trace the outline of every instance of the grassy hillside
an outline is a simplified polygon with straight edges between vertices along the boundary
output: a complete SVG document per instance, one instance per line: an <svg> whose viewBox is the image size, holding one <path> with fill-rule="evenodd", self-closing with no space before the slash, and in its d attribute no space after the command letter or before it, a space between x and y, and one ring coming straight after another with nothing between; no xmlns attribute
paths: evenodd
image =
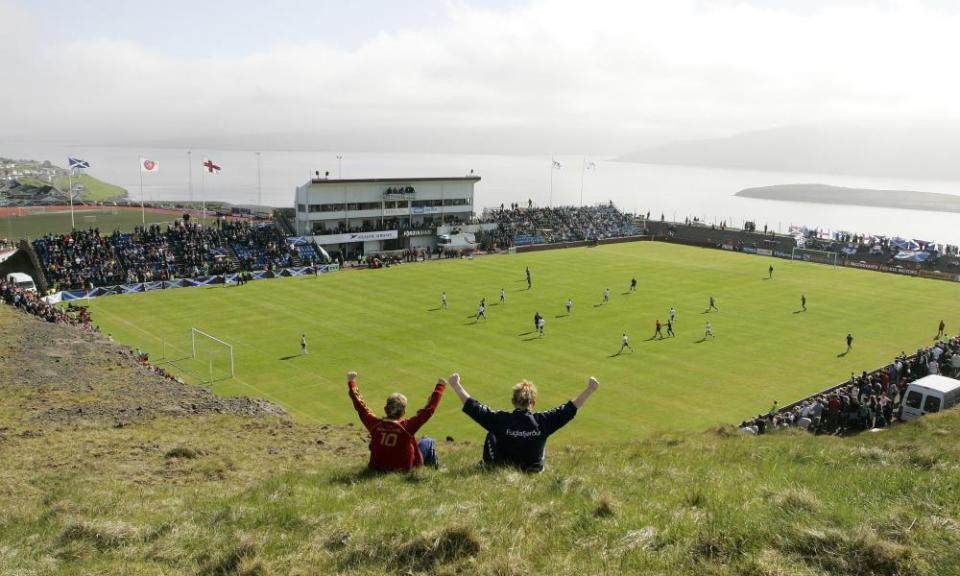
<svg viewBox="0 0 960 576"><path fill-rule="evenodd" d="M127 195L127 191L122 187L104 182L87 174L81 174L73 177L73 185L80 184L85 187L85 191L80 198L86 202L99 202L121 198ZM59 178L56 183L60 189L65 190L69 187L67 178Z"/></svg>
<svg viewBox="0 0 960 576"><path fill-rule="evenodd" d="M960 285L650 242L400 266L387 269L255 282L243 287L198 288L109 297L90 302L94 320L120 341L150 350L153 359L188 357L191 325L234 344L237 377L215 383L218 393L258 395L284 405L299 422L350 422L341 389L346 371L357 368L363 392L375 402L400 389L416 404L424 401L437 378L458 370L475 397L499 407L507 406L509 386L525 377L540 385L541 406L558 404L576 395L593 374L605 385L579 423L578 434L588 441L616 440L660 429L701 430L767 410L774 398L783 404L890 361L896 354L929 344L941 317L951 328L960 325L959 309L944 304L960 299ZM450 402L442 407L426 431L435 435L480 440L479 434ZM678 308L677 338L650 340L657 317L665 323L671 305ZM202 348L200 362L177 362L192 378L209 375L209 347ZM635 352L616 356L623 330L630 334ZM546 337L535 335L532 319L537 310L546 317ZM488 302L487 322L472 317L482 296ZM300 333L306 333L311 353L299 357ZM716 339L703 341L704 322L712 321ZM716 296L720 312L703 313L710 295ZM844 356L846 333L855 335L854 351ZM214 373L222 375L226 360L214 355ZM439 310L440 291L447 291L450 309ZM533 290L526 290L524 267L533 271ZM639 291L625 294L632 276L639 278ZM809 312L798 312L801 293L807 295ZM567 317L563 304L569 296L575 301L572 314ZM599 305L605 287L612 291L610 304ZM498 304L499 288L507 289L506 304ZM765 279L771 262L776 268L773 280ZM564 443L574 433L562 432Z"/></svg>
<svg viewBox="0 0 960 576"><path fill-rule="evenodd" d="M750 438L724 430L653 435L641 440L623 436L601 444L584 437L588 418L603 411L590 403L568 429L572 432L565 446L552 445L545 474L531 476L508 470L478 470L479 446L460 441L441 444L442 469L375 477L364 473L365 435L356 427L293 423L287 420L202 414L173 417L151 413L116 421L89 407L137 399L129 383L132 369L107 342L80 343L67 329L49 325L35 338L38 323L0 308L0 416L0 574L248 575L395 574L567 575L596 574L768 575L950 575L960 573L960 446L960 414L951 411L880 433L844 439L792 434ZM100 378L77 375L80 369L101 371ZM331 394L346 396L340 384Z"/></svg>

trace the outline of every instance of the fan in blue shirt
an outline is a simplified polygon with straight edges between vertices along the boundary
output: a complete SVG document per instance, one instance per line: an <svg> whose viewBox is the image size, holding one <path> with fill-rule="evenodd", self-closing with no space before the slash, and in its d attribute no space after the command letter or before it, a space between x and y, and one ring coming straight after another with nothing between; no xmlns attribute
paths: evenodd
<svg viewBox="0 0 960 576"><path fill-rule="evenodd" d="M450 385L463 403L463 411L488 432L484 443L483 460L484 464L499 464L512 465L528 472L542 472L544 468L544 451L547 438L574 418L578 410L599 386L597 379L590 376L587 386L576 399L544 412L534 412L537 396L537 388L533 383L525 380L513 386L512 402L515 409L511 412L492 410L469 395L461 384L459 374L453 374L450 378Z"/></svg>

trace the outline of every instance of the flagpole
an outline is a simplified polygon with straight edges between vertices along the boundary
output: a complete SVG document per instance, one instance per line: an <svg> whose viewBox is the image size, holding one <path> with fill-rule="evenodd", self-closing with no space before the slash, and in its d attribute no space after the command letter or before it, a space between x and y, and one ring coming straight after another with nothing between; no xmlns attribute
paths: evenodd
<svg viewBox="0 0 960 576"><path fill-rule="evenodd" d="M201 213L202 225L205 225L205 166L203 166L201 172Z"/></svg>
<svg viewBox="0 0 960 576"><path fill-rule="evenodd" d="M71 219L71 223L72 231L76 229L75 225L74 212L73 202L72 181L73 168L70 168L68 174L68 192L70 207Z"/></svg>
<svg viewBox="0 0 960 576"><path fill-rule="evenodd" d="M192 160L191 151L189 150L187 151L188 161L188 187L189 201L192 207L193 198L192 177Z"/></svg>
<svg viewBox="0 0 960 576"><path fill-rule="evenodd" d="M143 181L142 177L143 171L143 157L141 153L140 160L139 175L139 179L141 202L141 206L142 224L145 230L145 213L144 202Z"/></svg>
<svg viewBox="0 0 960 576"><path fill-rule="evenodd" d="M553 185L553 173L555 169L555 161L554 157L551 157L550 172L550 183L549 202L549 206L552 207Z"/></svg>
<svg viewBox="0 0 960 576"><path fill-rule="evenodd" d="M585 156L582 160L581 176L580 195L579 205L582 207L582 202L584 185L584 181L586 166L586 161Z"/></svg>

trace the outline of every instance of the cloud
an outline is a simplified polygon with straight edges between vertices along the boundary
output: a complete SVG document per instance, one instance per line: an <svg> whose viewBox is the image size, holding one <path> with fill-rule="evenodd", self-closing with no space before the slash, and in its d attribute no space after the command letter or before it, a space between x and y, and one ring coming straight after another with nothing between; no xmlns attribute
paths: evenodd
<svg viewBox="0 0 960 576"><path fill-rule="evenodd" d="M257 52L232 56L176 56L106 37L59 45L40 33L36 21L9 3L0 3L0 18L22 32L16 48L0 48L4 62L17 62L7 74L18 89L0 91L1 130L7 134L24 133L174 136L329 131L352 131L374 138L379 131L428 129L522 140L537 134L581 135L622 145L651 134L666 137L720 135L746 129L843 118L957 118L960 114L960 77L952 73L960 46L960 14L917 2L805 4L802 11L741 2L657 1L652 0L575 2L545 0L511 8L489 9L451 2L441 23L427 29L384 31L351 49L316 42L268 47Z"/></svg>

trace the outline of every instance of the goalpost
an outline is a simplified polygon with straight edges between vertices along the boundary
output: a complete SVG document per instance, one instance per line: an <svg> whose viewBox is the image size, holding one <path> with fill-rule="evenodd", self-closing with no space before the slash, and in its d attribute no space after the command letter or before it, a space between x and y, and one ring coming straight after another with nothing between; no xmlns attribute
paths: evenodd
<svg viewBox="0 0 960 576"><path fill-rule="evenodd" d="M232 378L235 372L235 362L233 346L226 342L192 326L191 331L191 354L192 359L204 365L210 381Z"/></svg>
<svg viewBox="0 0 960 576"><path fill-rule="evenodd" d="M827 251L793 247L791 254L791 260L799 260L824 264L829 264L835 267L838 265L838 253L833 251Z"/></svg>

